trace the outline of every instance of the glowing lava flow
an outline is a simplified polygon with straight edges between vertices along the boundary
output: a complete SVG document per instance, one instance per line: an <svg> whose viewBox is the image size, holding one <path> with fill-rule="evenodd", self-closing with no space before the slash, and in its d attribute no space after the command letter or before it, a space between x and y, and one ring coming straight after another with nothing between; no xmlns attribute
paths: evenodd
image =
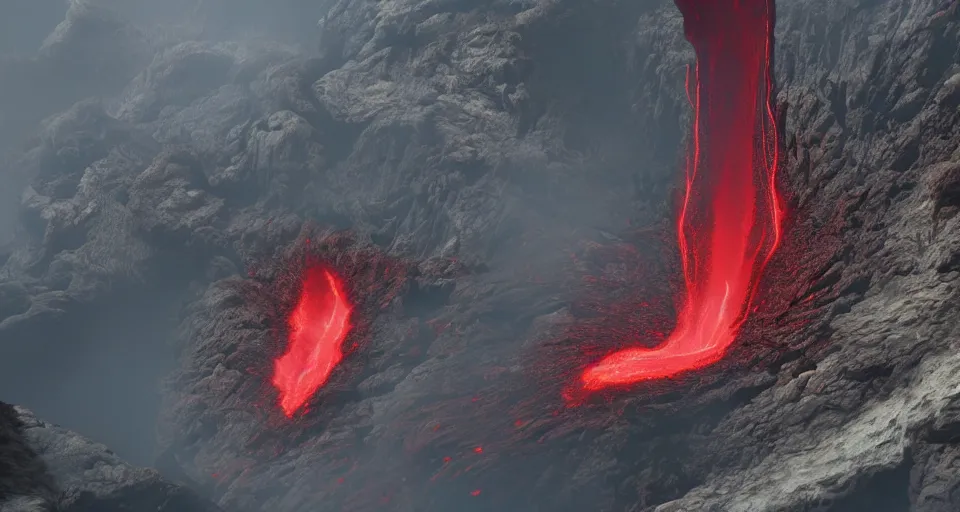
<svg viewBox="0 0 960 512"><path fill-rule="evenodd" d="M774 13L774 0L674 0L684 16L685 35L696 51L696 66L687 76L687 92L695 113L691 151L686 167L686 188L677 228L686 292L680 305L676 328L663 344L653 348L629 348L614 352L586 370L581 377L585 388L594 389L670 377L719 362L731 345L746 318L762 271L780 243L782 214L775 183L778 162L776 125L771 104Z"/></svg>
<svg viewBox="0 0 960 512"><path fill-rule="evenodd" d="M287 351L275 361L272 383L279 392L280 407L288 417L292 417L327 380L335 367L343 358L342 345L351 328L350 319L352 308L337 277L327 270L317 267L306 269L301 293L298 302L288 318L289 331Z"/></svg>

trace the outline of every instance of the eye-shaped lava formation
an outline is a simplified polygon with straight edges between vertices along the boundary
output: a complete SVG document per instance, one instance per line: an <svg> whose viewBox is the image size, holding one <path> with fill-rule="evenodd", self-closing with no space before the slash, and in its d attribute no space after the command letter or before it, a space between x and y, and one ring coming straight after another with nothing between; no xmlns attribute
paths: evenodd
<svg viewBox="0 0 960 512"><path fill-rule="evenodd" d="M331 271L319 265L315 265L306 269L299 298L288 319L289 334L286 352L275 360L272 382L279 393L280 406L287 417L292 417L327 380L335 367L343 358L343 343L352 327L350 320L353 308L346 294L342 280Z"/></svg>
<svg viewBox="0 0 960 512"><path fill-rule="evenodd" d="M773 107L772 58L773 54L775 13L774 0L675 0L684 17L684 32L696 51L696 68L688 71L687 92L695 114L691 148L686 166L685 191L676 227L685 287L674 332L659 346L652 348L628 348L612 353L585 370L581 377L583 388L590 390L670 377L719 362L732 345L749 312L763 270L780 244L783 216L776 186L778 162L778 137Z"/></svg>
<svg viewBox="0 0 960 512"><path fill-rule="evenodd" d="M359 241L346 232L319 232L310 226L288 250L250 273L258 285L249 287L244 294L261 309L267 318L275 339L267 361L272 364L268 375L264 375L275 392L279 408L287 419L304 412L319 397L345 387L363 371L362 358L351 357L370 341L372 324L380 312L387 308L406 286L407 281L415 266L408 262L389 257L376 247Z"/></svg>

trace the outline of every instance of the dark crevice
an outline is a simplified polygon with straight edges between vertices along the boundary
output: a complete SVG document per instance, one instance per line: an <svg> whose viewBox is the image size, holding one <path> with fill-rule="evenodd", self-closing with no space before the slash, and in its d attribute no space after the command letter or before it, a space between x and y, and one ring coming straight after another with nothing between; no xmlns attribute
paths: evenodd
<svg viewBox="0 0 960 512"><path fill-rule="evenodd" d="M846 496L836 499L825 508L825 512L908 512L910 508L910 473L912 462L909 457L905 457L904 461L899 465L891 469L879 472L854 484L853 489Z"/></svg>
<svg viewBox="0 0 960 512"><path fill-rule="evenodd" d="M404 298L404 310L406 314L415 317L423 316L439 309L448 304L451 295L455 289L455 283L451 281L438 286L423 286L415 282Z"/></svg>

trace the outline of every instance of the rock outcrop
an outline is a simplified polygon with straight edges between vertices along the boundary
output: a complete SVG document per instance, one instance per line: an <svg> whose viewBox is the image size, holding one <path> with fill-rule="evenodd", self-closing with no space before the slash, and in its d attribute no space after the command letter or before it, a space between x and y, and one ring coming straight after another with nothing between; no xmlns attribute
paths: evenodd
<svg viewBox="0 0 960 512"><path fill-rule="evenodd" d="M47 511L70 512L154 511L173 512L218 512L219 508L186 488L167 481L155 470L133 467L123 462L106 447L62 428L39 420L29 410L0 403L0 509L4 512L36 512Z"/></svg>

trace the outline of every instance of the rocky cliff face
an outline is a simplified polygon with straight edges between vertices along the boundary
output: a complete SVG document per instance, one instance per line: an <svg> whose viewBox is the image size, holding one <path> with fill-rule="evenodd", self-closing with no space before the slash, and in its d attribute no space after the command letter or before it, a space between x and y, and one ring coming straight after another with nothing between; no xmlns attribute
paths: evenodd
<svg viewBox="0 0 960 512"><path fill-rule="evenodd" d="M39 420L28 410L0 402L0 510L7 512L40 512L44 511L101 512L115 511L216 512L219 508L187 489L164 480L155 470L133 467L123 462L106 447L59 427Z"/></svg>
<svg viewBox="0 0 960 512"><path fill-rule="evenodd" d="M77 3L37 56L11 62L64 80L78 75L101 81L79 92L17 111L20 127L52 113L36 135L10 151L6 171L30 183L20 202L18 235L0 255L0 388L15 400L59 410L54 396L82 399L109 437L118 405L151 409L160 427L158 468L206 493L227 510L720 510L957 510L960 360L956 356L960 257L960 155L957 142L960 90L958 4L928 0L791 1L779 4L776 65L785 153L783 179L791 218L788 242L767 272L762 305L729 361L657 396L635 393L571 410L562 408L556 382L565 378L555 356L573 342L553 334L582 319L583 272L626 291L648 286L623 270L645 256L600 257L605 252L654 253L662 244L643 234L667 228L689 114L682 83L691 55L672 2L342 0L316 8L318 51L271 40L226 41L221 33L164 34L126 24L94 5ZM276 287L306 249L349 269L365 323L363 342L300 418L279 419L265 380L286 298ZM160 405L144 406L136 393L103 399L103 373L62 372L88 352L111 354L116 366L170 357L170 363L125 380L132 390L166 374ZM101 45L83 27L112 23L112 37L128 38L104 51L79 51L71 38ZM46 95L5 87L3 102ZM56 64L70 50L72 69ZM99 57L108 72L89 72ZM200 5L217 18L216 2Z"/></svg>

